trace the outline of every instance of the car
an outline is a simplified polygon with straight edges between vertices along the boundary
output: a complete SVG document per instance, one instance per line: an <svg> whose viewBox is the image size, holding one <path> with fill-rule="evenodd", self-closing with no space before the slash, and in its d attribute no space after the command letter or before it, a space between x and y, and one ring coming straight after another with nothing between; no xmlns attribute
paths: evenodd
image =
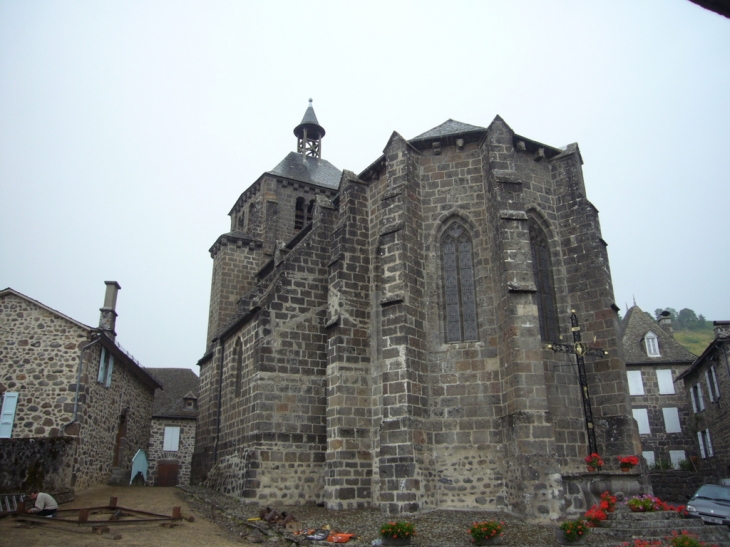
<svg viewBox="0 0 730 547"><path fill-rule="evenodd" d="M708 484L700 487L690 499L685 508L689 518L701 518L705 523L730 525L730 487L717 485Z"/></svg>

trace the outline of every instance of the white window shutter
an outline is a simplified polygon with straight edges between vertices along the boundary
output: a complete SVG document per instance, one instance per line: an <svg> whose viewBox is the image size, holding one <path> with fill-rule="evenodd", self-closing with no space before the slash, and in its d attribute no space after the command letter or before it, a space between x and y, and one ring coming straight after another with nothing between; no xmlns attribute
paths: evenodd
<svg viewBox="0 0 730 547"><path fill-rule="evenodd" d="M714 402L714 393L711 382L709 372L708 370L705 370L705 377L709 395L710 402Z"/></svg>
<svg viewBox="0 0 730 547"><path fill-rule="evenodd" d="M699 431L698 431L697 435L701 456L703 459L707 457L706 454L704 445L703 432Z"/></svg>
<svg viewBox="0 0 730 547"><path fill-rule="evenodd" d="M104 383L106 374L106 363L105 359L106 355L106 351L104 347L101 348L101 353L99 365L99 370L97 380L100 383Z"/></svg>
<svg viewBox="0 0 730 547"><path fill-rule="evenodd" d="M705 408L705 407L703 395L701 385L699 382L697 385L696 383L698 398L698 402L699 410L704 412Z"/></svg>
<svg viewBox="0 0 730 547"><path fill-rule="evenodd" d="M686 454L684 450L670 450L669 452L670 458L673 468L680 469L679 462L686 459Z"/></svg>
<svg viewBox="0 0 730 547"><path fill-rule="evenodd" d="M716 398L719 399L720 395L719 388L719 384L717 378L715 367L714 365L710 368L712 376L712 377L714 381L714 384L716 392Z"/></svg>
<svg viewBox="0 0 730 547"><path fill-rule="evenodd" d="M114 359L113 355L110 355L108 367L108 369L106 373L106 379L105 383L106 387L110 387L112 380L112 376L114 361Z"/></svg>
<svg viewBox="0 0 730 547"><path fill-rule="evenodd" d="M678 409L674 407L667 407L662 409L664 418L665 426L665 433L681 433L681 427L679 418Z"/></svg>
<svg viewBox="0 0 730 547"><path fill-rule="evenodd" d="M698 411L694 390L694 388L691 388L690 391L692 407L694 413L697 413Z"/></svg>
<svg viewBox="0 0 730 547"><path fill-rule="evenodd" d="M2 409L0 412L0 438L11 438L17 404L19 393L15 392L5 392L3 399Z"/></svg>
<svg viewBox="0 0 730 547"><path fill-rule="evenodd" d="M631 371L627 371L627 376L629 384L629 389L630 395L645 395L643 384L641 370Z"/></svg>
<svg viewBox="0 0 730 547"><path fill-rule="evenodd" d="M638 426L639 434L649 434L651 433L647 409L633 409L633 417L637 422Z"/></svg>
<svg viewBox="0 0 730 547"><path fill-rule="evenodd" d="M175 427L171 426L169 427L165 427L164 434L163 451L178 451L179 445L180 427Z"/></svg>
<svg viewBox="0 0 730 547"><path fill-rule="evenodd" d="M710 457L714 456L714 453L711 440L709 428L708 430L705 430L707 447L707 453L708 457Z"/></svg>
<svg viewBox="0 0 730 547"><path fill-rule="evenodd" d="M661 370L656 370L656 376L660 394L675 394L675 390L672 375L672 371L667 369Z"/></svg>

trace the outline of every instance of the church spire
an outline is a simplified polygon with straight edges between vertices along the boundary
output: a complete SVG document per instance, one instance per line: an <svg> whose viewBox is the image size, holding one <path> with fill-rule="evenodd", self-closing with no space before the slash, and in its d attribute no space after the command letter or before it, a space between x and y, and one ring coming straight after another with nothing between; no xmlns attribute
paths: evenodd
<svg viewBox="0 0 730 547"><path fill-rule="evenodd" d="M324 128L320 126L317 119L312 106L312 99L310 98L308 107L300 124L294 129L294 133L297 137L297 152L307 156L321 158L321 140L325 134Z"/></svg>

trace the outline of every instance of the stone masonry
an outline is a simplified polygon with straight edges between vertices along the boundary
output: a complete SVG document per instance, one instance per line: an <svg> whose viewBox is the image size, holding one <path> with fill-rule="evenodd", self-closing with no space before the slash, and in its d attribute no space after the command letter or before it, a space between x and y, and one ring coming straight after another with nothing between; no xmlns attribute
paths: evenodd
<svg viewBox="0 0 730 547"><path fill-rule="evenodd" d="M10 393L18 393L17 405L12 426L12 439L32 442L36 439L67 436L74 438L73 449L65 448L66 459L54 467L63 477L47 477L49 484L57 484L78 489L106 483L114 467L130 470L132 458L138 449L146 449L149 436L153 392L157 384L109 337L11 289L0 290L0 390L6 398ZM98 381L102 349L115 357L110 380ZM84 355L78 390L79 355Z"/></svg>
<svg viewBox="0 0 730 547"><path fill-rule="evenodd" d="M605 241L601 239L597 209L587 200L577 144L559 150L518 135L498 116L486 129L451 120L409 141L394 132L381 155L359 175L339 171L320 157L292 153L243 193L231 212L231 232L220 237L211 249L214 264L207 352L202 359L199 421L192 478L246 501L265 503L324 503L332 509L377 506L390 515L447 507L504 510L536 520L550 520L577 510L566 484L579 482L588 445L579 387L568 356L547 349L555 336L570 337L570 309L578 314L586 339L609 352L606 358L585 360L598 442L603 457L639 453L640 445L631 410ZM310 106L303 121L315 135L324 135ZM300 229L300 198L312 205L311 216Z"/></svg>

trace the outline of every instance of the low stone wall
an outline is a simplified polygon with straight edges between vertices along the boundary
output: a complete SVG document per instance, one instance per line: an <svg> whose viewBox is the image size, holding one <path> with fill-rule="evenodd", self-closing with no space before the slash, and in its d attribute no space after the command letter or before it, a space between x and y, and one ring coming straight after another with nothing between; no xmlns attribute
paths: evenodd
<svg viewBox="0 0 730 547"><path fill-rule="evenodd" d="M71 484L71 473L77 446L77 439L69 437L55 437L31 439L27 438L7 439L0 439L0 492L22 492L34 487L40 490L54 492L68 489Z"/></svg>
<svg viewBox="0 0 730 547"><path fill-rule="evenodd" d="M653 489L654 495L664 501L681 503L685 504L699 487L707 482L713 481L697 472L681 470L665 470L663 471L651 471L650 476Z"/></svg>

